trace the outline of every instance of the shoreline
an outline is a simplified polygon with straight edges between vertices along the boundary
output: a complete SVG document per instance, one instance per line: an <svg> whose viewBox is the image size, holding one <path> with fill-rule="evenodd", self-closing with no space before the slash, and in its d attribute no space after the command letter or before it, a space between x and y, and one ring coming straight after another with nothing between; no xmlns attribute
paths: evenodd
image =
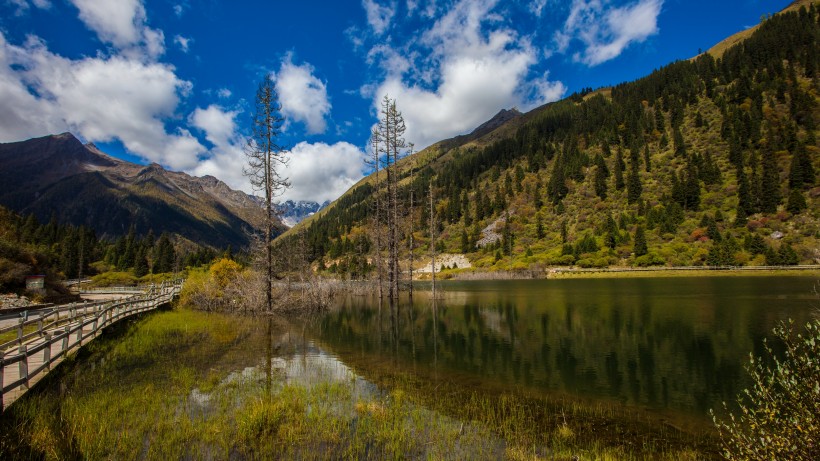
<svg viewBox="0 0 820 461"><path fill-rule="evenodd" d="M552 268L541 271L482 271L460 270L446 271L436 275L441 280L460 281L483 280L531 280L595 278L652 278L675 277L697 277L766 276L815 276L820 278L820 265L816 266L754 266L722 267L665 267L643 268L630 267L608 268ZM429 278L425 278L418 281L429 281Z"/></svg>

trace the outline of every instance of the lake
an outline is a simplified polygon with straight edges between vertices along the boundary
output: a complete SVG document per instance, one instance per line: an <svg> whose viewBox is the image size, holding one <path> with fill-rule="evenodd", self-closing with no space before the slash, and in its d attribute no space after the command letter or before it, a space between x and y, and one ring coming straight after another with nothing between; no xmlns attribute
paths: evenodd
<svg viewBox="0 0 820 461"><path fill-rule="evenodd" d="M761 355L764 338L770 338L773 327L780 321L791 318L802 328L808 319L817 317L820 301L813 290L818 279L810 277L723 276L719 277L695 277L446 282L439 285L444 295L434 304L424 286L417 287L412 305L405 299L392 307L373 298L349 296L323 318L308 324L308 333L342 361L370 370L401 370L431 379L445 380L469 387L555 395L612 402L706 419L710 408L718 409L723 401L731 402L748 383L744 368L750 352Z"/></svg>
<svg viewBox="0 0 820 461"><path fill-rule="evenodd" d="M719 459L719 446L707 411L731 400L749 383L743 368L751 351L758 355L776 323L791 317L799 326L819 314L813 277L734 277L590 279L442 283L435 304L420 283L413 298L392 305L367 296L345 296L329 311L309 319L285 321L178 309L155 312L117 325L67 360L0 416L0 459L501 459Z"/></svg>

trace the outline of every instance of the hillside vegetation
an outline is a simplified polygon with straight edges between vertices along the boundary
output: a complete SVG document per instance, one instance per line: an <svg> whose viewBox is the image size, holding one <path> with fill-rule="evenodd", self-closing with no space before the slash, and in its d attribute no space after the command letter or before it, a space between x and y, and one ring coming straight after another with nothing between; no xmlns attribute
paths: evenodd
<svg viewBox="0 0 820 461"><path fill-rule="evenodd" d="M542 270L550 266L695 266L817 264L820 260L820 188L816 186L820 157L817 144L818 90L818 10L815 4L768 17L749 37L715 57L707 52L692 60L675 62L639 80L601 91L586 90L513 119L479 138L468 136L444 141L400 161L397 166L404 214L401 226L405 256L412 250L418 259L430 249L429 192L432 188L435 229L438 251L466 254L474 267L486 270ZM324 211L290 231L275 243L286 246L302 238L318 267L355 276L368 274L373 231L369 218L374 188L373 178L366 178Z"/></svg>

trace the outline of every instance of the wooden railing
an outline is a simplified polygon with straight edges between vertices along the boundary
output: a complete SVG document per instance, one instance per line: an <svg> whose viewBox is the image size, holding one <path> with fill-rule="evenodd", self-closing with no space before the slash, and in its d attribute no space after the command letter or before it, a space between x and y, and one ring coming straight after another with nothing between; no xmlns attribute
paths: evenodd
<svg viewBox="0 0 820 461"><path fill-rule="evenodd" d="M91 341L105 328L122 319L168 304L181 290L183 279L151 287L139 294L121 300L60 306L42 312L34 318L28 319L24 314L17 325L0 329L0 336L16 329L15 338L0 344L0 411L5 409L54 367L70 352Z"/></svg>

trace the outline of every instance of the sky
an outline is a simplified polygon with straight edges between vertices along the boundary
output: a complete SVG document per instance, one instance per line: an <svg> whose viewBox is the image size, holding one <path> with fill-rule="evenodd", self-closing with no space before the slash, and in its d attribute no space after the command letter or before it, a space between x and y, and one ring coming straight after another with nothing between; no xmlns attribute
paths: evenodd
<svg viewBox="0 0 820 461"><path fill-rule="evenodd" d="M379 101L386 95L394 99L408 126L404 137L419 150L435 142L469 132L504 108L527 111L589 87L598 88L633 80L675 60L690 58L731 34L759 23L762 16L782 10L790 0L347 0L229 1L207 0L0 0L0 142L13 142L67 131L117 157L143 164L156 162L167 168L199 176L211 174L236 189L254 192L241 172L245 163L243 146L250 131L256 88L267 75L274 80L286 122L279 142L290 149L286 175L292 184L279 200L334 200L368 172L364 160Z"/></svg>

